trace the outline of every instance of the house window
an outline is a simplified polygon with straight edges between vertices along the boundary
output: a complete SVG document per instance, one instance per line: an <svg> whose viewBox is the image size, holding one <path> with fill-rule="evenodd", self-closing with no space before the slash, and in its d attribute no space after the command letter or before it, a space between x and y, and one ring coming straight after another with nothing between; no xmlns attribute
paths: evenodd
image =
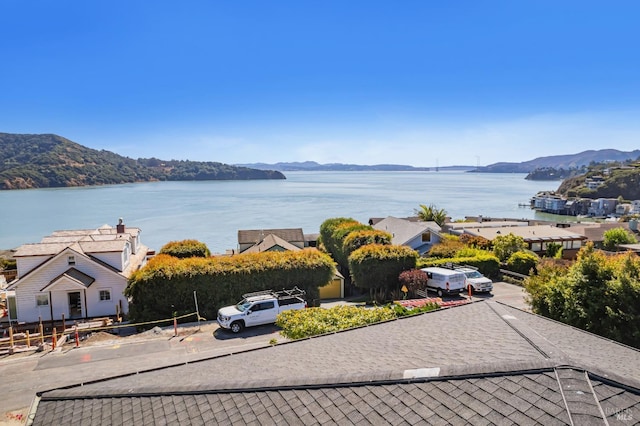
<svg viewBox="0 0 640 426"><path fill-rule="evenodd" d="M110 290L100 290L99 293L99 300L102 301L107 301L111 300L111 297Z"/></svg>
<svg viewBox="0 0 640 426"><path fill-rule="evenodd" d="M48 306L49 304L49 298L47 294L37 294L36 297L36 305L39 306Z"/></svg>
<svg viewBox="0 0 640 426"><path fill-rule="evenodd" d="M75 265L76 261L75 263L75 256L71 255L69 256L68 257L68 264L71 265Z"/></svg>
<svg viewBox="0 0 640 426"><path fill-rule="evenodd" d="M426 232L422 234L422 242L430 242L431 240L431 232Z"/></svg>

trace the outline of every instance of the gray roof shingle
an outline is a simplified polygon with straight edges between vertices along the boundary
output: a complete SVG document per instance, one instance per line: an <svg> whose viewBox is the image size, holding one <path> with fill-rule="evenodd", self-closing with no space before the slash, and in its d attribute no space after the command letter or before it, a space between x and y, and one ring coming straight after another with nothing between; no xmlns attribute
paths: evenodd
<svg viewBox="0 0 640 426"><path fill-rule="evenodd" d="M42 392L33 425L47 424L53 419L67 418L89 424L101 424L106 413L110 424L127 423L157 424L169 421L184 424L474 424L602 424L607 419L613 425L621 412L637 421L640 414L639 351L540 317L493 302L487 301L318 337L108 380L73 388ZM440 373L433 377L415 377L405 371L433 368ZM249 378L238 383L237 377Z"/></svg>

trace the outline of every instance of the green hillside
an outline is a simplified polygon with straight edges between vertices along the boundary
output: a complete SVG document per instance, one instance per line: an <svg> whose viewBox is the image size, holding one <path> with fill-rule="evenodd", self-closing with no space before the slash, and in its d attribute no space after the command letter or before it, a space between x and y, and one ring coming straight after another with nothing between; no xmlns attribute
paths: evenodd
<svg viewBox="0 0 640 426"><path fill-rule="evenodd" d="M284 175L278 171L262 170L234 166L216 162L168 161L153 158L136 160L103 150L94 150L52 134L16 134L0 133L0 190L98 185L156 181L213 180L285 179Z"/></svg>
<svg viewBox="0 0 640 426"><path fill-rule="evenodd" d="M604 165L590 168L588 172L582 175L569 178L563 181L557 192L567 197L588 198L594 199L601 198L616 198L621 197L625 200L636 200L640 199L640 167L636 166L613 167L609 168ZM589 189L586 185L586 179L600 176L604 178L604 182L595 189Z"/></svg>

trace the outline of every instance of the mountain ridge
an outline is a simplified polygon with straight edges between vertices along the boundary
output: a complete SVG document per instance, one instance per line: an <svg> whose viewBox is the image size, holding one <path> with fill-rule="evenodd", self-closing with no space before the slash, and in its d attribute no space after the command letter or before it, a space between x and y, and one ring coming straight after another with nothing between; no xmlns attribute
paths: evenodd
<svg viewBox="0 0 640 426"><path fill-rule="evenodd" d="M154 158L136 160L107 151L89 148L54 134L20 134L0 133L0 190L101 185L159 181L202 180L286 179L282 173L277 171L258 170L213 162L180 161L174 160L167 161Z"/></svg>
<svg viewBox="0 0 640 426"><path fill-rule="evenodd" d="M583 167L593 163L633 160L640 158L640 150L629 151L627 152L614 149L603 149L599 150L588 150L575 154L560 155L540 157L527 161L518 163L508 162L500 162L478 168L477 172L492 173L530 173L537 169L544 168L566 169Z"/></svg>

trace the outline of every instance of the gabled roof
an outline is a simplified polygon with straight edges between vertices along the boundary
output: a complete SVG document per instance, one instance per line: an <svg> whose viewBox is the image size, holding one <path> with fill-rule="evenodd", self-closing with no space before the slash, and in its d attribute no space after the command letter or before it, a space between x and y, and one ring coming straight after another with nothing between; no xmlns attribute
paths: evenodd
<svg viewBox="0 0 640 426"><path fill-rule="evenodd" d="M302 250L301 248L296 246L273 234L269 234L260 242L243 251L243 253L255 253L268 251L274 249L275 247L279 247L286 251L297 251Z"/></svg>
<svg viewBox="0 0 640 426"><path fill-rule="evenodd" d="M435 222L411 221L406 219L402 219L390 216L372 225L375 229L387 232L392 235L392 244L399 245L403 245L424 233L425 232L430 231L439 232L442 228Z"/></svg>
<svg viewBox="0 0 640 426"><path fill-rule="evenodd" d="M267 235L272 234L288 242L297 242L304 243L305 240L302 228L291 228L287 229L272 229L250 230L238 230L238 244L256 244L261 242Z"/></svg>
<svg viewBox="0 0 640 426"><path fill-rule="evenodd" d="M43 288L39 291L49 291L59 283L63 281L69 281L75 284L79 287L84 288L88 288L96 279L80 271L75 268L71 268L69 269L52 280Z"/></svg>
<svg viewBox="0 0 640 426"><path fill-rule="evenodd" d="M553 321L491 301L484 301L347 331L199 361L41 393L33 425L55 422L93 424L155 422L203 424L215 423L304 424L414 423L437 424L484 424L488 423L545 424L603 424L605 420L614 423L619 412L637 414L640 407L640 351Z"/></svg>
<svg viewBox="0 0 640 426"><path fill-rule="evenodd" d="M36 243L24 244L17 249L13 257L44 256L55 255L68 247L73 246L75 250L85 253L96 253L115 252L122 251L125 245L134 236L138 236L141 231L137 228L126 228L124 233L118 233L116 228L105 225L99 228L87 230L78 230L56 231L50 235L43 237L40 243Z"/></svg>

